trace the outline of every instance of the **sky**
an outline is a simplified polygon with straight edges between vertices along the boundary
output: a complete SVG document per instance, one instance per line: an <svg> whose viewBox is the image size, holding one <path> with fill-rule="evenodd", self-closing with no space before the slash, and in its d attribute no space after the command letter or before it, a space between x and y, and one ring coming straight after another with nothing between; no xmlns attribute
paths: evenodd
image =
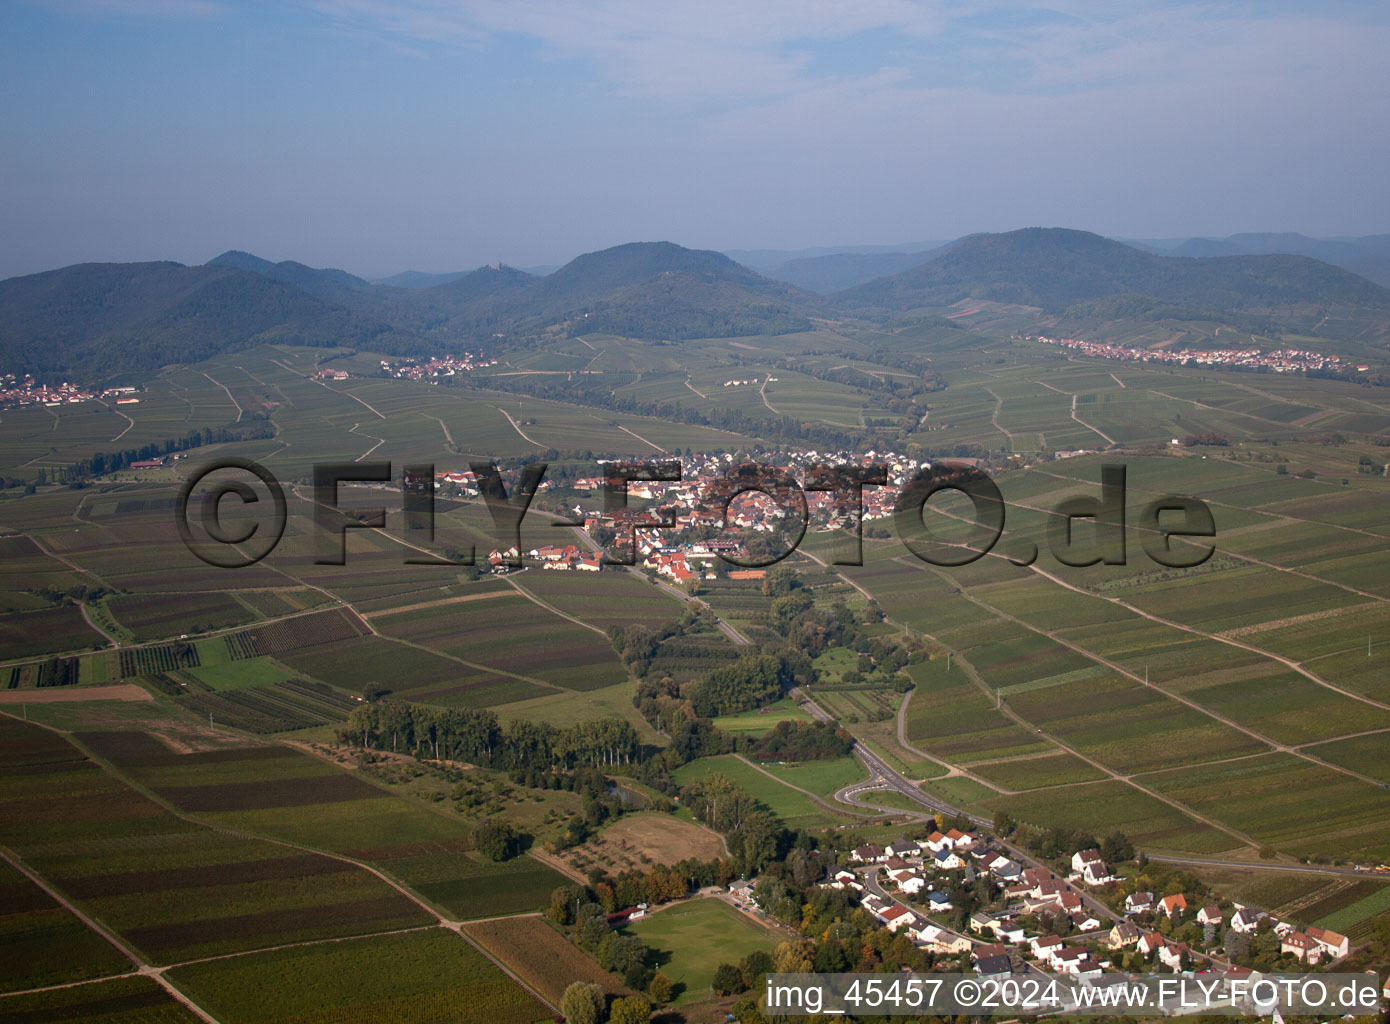
<svg viewBox="0 0 1390 1024"><path fill-rule="evenodd" d="M230 248L378 277L411 268L442 273L497 261L531 267L632 240L665 240L719 250L910 242L1037 225L1074 227L1127 238L1214 237L1242 231L1296 231L1320 237L1390 233L1390 6L1380 1L1059 0L1051 5L934 0L2 0L0 17L0 278L83 262L169 259L196 265Z"/></svg>

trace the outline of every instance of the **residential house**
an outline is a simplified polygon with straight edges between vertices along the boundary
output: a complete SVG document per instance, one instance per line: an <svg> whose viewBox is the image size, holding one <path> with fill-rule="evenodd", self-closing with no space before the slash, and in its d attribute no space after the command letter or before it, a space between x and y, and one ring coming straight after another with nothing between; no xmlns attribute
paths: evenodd
<svg viewBox="0 0 1390 1024"><path fill-rule="evenodd" d="M1149 957L1167 942L1159 932L1146 932L1140 938L1136 947L1142 956Z"/></svg>
<svg viewBox="0 0 1390 1024"><path fill-rule="evenodd" d="M878 920L891 932L896 933L900 928L912 926L915 922L915 918L910 910L898 904L894 904L881 911L877 916Z"/></svg>
<svg viewBox="0 0 1390 1024"><path fill-rule="evenodd" d="M1037 894L1043 885L1050 885L1059 889L1061 885L1061 879L1052 871L1042 868L1030 868L1022 871L1022 883L1026 885Z"/></svg>
<svg viewBox="0 0 1390 1024"><path fill-rule="evenodd" d="M1148 912L1154 908L1154 895L1150 892L1136 892L1126 897L1124 904L1125 913L1130 915Z"/></svg>
<svg viewBox="0 0 1390 1024"><path fill-rule="evenodd" d="M889 877L901 891L911 894L920 893L926 884L925 879L912 868L904 868L888 872Z"/></svg>
<svg viewBox="0 0 1390 1024"><path fill-rule="evenodd" d="M991 980L1002 980L1010 976L1012 969L1010 958L1006 955L993 955L979 958L974 965L975 972L980 975L982 979Z"/></svg>
<svg viewBox="0 0 1390 1024"><path fill-rule="evenodd" d="M1112 950L1118 950L1138 942L1142 934L1139 928L1131 922L1123 921L1113 926L1108 933L1107 944Z"/></svg>
<svg viewBox="0 0 1390 1024"><path fill-rule="evenodd" d="M1246 934L1254 932L1257 928L1261 918L1268 915L1254 908L1246 907L1237 910L1231 920L1231 929L1238 933Z"/></svg>
<svg viewBox="0 0 1390 1024"><path fill-rule="evenodd" d="M879 863L886 859L886 854L882 847L875 844L866 844L855 848L851 852L853 857L861 863Z"/></svg>
<svg viewBox="0 0 1390 1024"><path fill-rule="evenodd" d="M967 850L976 843L975 837L972 834L953 829L946 833L946 838L949 842L953 850Z"/></svg>
<svg viewBox="0 0 1390 1024"><path fill-rule="evenodd" d="M1175 972L1182 970L1184 956L1188 954L1188 947L1181 943L1165 942L1158 950L1158 958L1162 964Z"/></svg>
<svg viewBox="0 0 1390 1024"><path fill-rule="evenodd" d="M948 894L941 891L933 891L928 893L927 898L931 910L936 911L942 911L952 909L952 904Z"/></svg>
<svg viewBox="0 0 1390 1024"><path fill-rule="evenodd" d="M1086 884L1093 885L1102 885L1115 880L1108 865L1102 860L1094 860L1086 863L1082 868L1081 877Z"/></svg>
<svg viewBox="0 0 1390 1024"><path fill-rule="evenodd" d="M755 882L745 879L739 879L729 884L729 892L735 899L750 906L754 904L754 896Z"/></svg>
<svg viewBox="0 0 1390 1024"><path fill-rule="evenodd" d="M1064 945L1050 952L1048 963L1051 969L1056 972L1074 974L1079 964L1090 956L1089 951L1085 947Z"/></svg>
<svg viewBox="0 0 1390 1024"><path fill-rule="evenodd" d="M1069 913L1069 917L1074 927L1083 932L1095 931L1100 928L1102 924L1101 920L1085 908L1073 910Z"/></svg>
<svg viewBox="0 0 1390 1024"><path fill-rule="evenodd" d="M1009 918L995 921L994 932L996 937L1012 944L1018 944L1024 942L1026 938L1026 931L1015 919Z"/></svg>
<svg viewBox="0 0 1390 1024"><path fill-rule="evenodd" d="M963 862L953 850L943 848L935 853L932 859L933 866L940 870L949 870L958 869L963 866Z"/></svg>
<svg viewBox="0 0 1390 1024"><path fill-rule="evenodd" d="M1210 924L1218 927L1223 923L1224 916L1218 905L1210 904L1203 907L1198 913L1197 918L1198 922L1204 925Z"/></svg>
<svg viewBox="0 0 1390 1024"><path fill-rule="evenodd" d="M1294 930L1281 938L1280 954L1292 954L1305 963L1312 964L1318 963L1322 957L1322 947L1306 933Z"/></svg>
<svg viewBox="0 0 1390 1024"><path fill-rule="evenodd" d="M1172 918L1185 913L1188 908L1184 893L1166 896L1159 902L1158 911Z"/></svg>
<svg viewBox="0 0 1390 1024"><path fill-rule="evenodd" d="M883 898L874 893L866 893L861 900L861 905L868 911L876 916L883 910L889 906L889 902Z"/></svg>
<svg viewBox="0 0 1390 1024"><path fill-rule="evenodd" d="M1095 978L1101 976L1107 963L1099 960L1092 955L1088 955L1075 965L1072 973L1079 978Z"/></svg>
<svg viewBox="0 0 1390 1024"><path fill-rule="evenodd" d="M1073 853L1071 860L1071 868L1074 873L1079 874L1086 863L1092 860L1102 860L1099 850L1094 848L1090 848Z"/></svg>
<svg viewBox="0 0 1390 1024"><path fill-rule="evenodd" d="M1349 941L1347 937L1336 932L1316 927L1309 927L1306 931L1307 937L1317 943L1323 952L1335 960L1349 955Z"/></svg>

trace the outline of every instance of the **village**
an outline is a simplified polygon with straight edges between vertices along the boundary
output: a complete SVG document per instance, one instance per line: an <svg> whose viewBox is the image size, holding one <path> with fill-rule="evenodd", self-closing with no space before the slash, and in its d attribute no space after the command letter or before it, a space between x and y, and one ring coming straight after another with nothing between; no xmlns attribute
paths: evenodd
<svg viewBox="0 0 1390 1024"><path fill-rule="evenodd" d="M1094 847L1073 852L1065 878L1044 865L1024 866L1024 855L1008 853L999 841L954 828L946 832L854 847L823 886L851 890L884 930L908 935L917 947L936 955L959 958L980 978L997 980L1043 972L1068 975L1098 986L1145 973L1218 973L1228 979L1258 980L1260 974L1248 966L1257 942L1264 957L1286 972L1336 964L1351 953L1348 937L1316 926L1302 930L1255 907L1210 898L1200 904L1181 891L1164 894L1134 890ZM759 907L759 884L744 878L729 885L730 897L755 914ZM989 895L955 930L946 919L963 892ZM1383 995L1390 1000L1390 981Z"/></svg>
<svg viewBox="0 0 1390 1024"><path fill-rule="evenodd" d="M603 511L602 502L578 500L564 507L594 540L606 544L614 561L635 562L681 586L725 571L721 557L747 559L747 537L769 536L800 522L800 502L793 487L769 484L776 497L748 492L737 468L747 462L732 452L687 454L683 459L680 481L628 481L626 497L644 502L644 506ZM902 488L927 462L891 452L823 452L810 449L776 454L774 462L759 467L763 480L795 481L804 496L808 527L821 530L856 529L859 523L889 519ZM886 466L886 484L863 486L859 501L847 490L805 490L817 466L869 467ZM587 571L598 569L572 545L566 548L552 546L523 553L546 568ZM475 498L479 492L476 476L471 470L436 472L435 485L440 492ZM601 500L606 477L601 474L574 479L566 490ZM488 561L494 571L505 571L522 553L514 550L493 550ZM558 489L547 480L541 480L537 494ZM728 505L727 527L740 532L738 536L727 534L723 508Z"/></svg>
<svg viewBox="0 0 1390 1024"><path fill-rule="evenodd" d="M1209 349L1190 349L1138 348L1071 338L1055 338L1039 335L1025 335L1024 340L1063 347L1087 356L1113 360L1171 364L1181 366L1232 368L1259 372L1296 373L1312 370L1328 370L1343 369L1342 360L1336 355L1304 349L1215 348ZM1356 370L1363 372L1369 369L1369 365L1357 365Z"/></svg>
<svg viewBox="0 0 1390 1024"><path fill-rule="evenodd" d="M76 404L96 399L113 399L116 405L136 404L140 399L134 394L138 389L132 386L113 387L98 391L66 381L52 386L39 383L29 374L18 375L12 373L0 375L0 408L19 408L33 406L57 407L70 404Z"/></svg>
<svg viewBox="0 0 1390 1024"><path fill-rule="evenodd" d="M458 354L424 359L411 358L393 361L382 359L380 363L382 374L397 379L421 380L450 377L460 373L497 365L496 359L465 351ZM334 375L331 379L340 380L348 378L348 374L342 370L323 371Z"/></svg>

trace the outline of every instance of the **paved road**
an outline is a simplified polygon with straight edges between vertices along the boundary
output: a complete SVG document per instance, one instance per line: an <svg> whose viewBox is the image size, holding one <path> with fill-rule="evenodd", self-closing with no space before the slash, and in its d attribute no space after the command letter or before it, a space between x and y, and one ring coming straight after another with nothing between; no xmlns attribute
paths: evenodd
<svg viewBox="0 0 1390 1024"><path fill-rule="evenodd" d="M884 759L856 739L853 751L869 771L871 776L882 781L882 786L905 795L931 813L939 812L951 817L961 814L980 828L990 828L993 822L979 816L968 814L936 797L925 793L912 782L894 770ZM1069 890L1078 894L1086 907L1103 920L1116 923L1124 919L1104 903L1081 888L1070 884L1063 879L1062 883ZM1019 849L996 838L993 842L1017 862L1025 866L1051 871L1051 868ZM831 717L798 689L792 691L804 709L821 721L832 721ZM845 791L858 789L864 784L856 784L840 792L849 796L855 795ZM860 802L859 806L873 806Z"/></svg>

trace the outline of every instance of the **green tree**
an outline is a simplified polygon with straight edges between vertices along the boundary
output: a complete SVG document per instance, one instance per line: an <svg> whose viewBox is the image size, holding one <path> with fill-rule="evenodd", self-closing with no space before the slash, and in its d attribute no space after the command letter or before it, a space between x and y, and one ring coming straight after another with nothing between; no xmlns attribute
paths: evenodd
<svg viewBox="0 0 1390 1024"><path fill-rule="evenodd" d="M648 987L648 994L654 1002L660 1005L668 1003L675 996L675 989L674 984L670 978L658 971L652 978Z"/></svg>
<svg viewBox="0 0 1390 1024"><path fill-rule="evenodd" d="M494 861L505 861L519 852L519 838L510 823L504 820L497 819L482 823L475 829L472 837L475 848L485 856Z"/></svg>
<svg viewBox="0 0 1390 1024"><path fill-rule="evenodd" d="M560 1004L560 1009L568 1024L602 1024L605 1005L605 996L603 990L599 985L589 982L576 981L570 984L563 993Z"/></svg>
<svg viewBox="0 0 1390 1024"><path fill-rule="evenodd" d="M745 991L746 987L742 974L736 965L729 963L720 963L716 969L713 981L713 987L716 994L720 996L732 995Z"/></svg>
<svg viewBox="0 0 1390 1024"><path fill-rule="evenodd" d="M616 999L611 1006L608 1020L610 1024L643 1024L650 1019L651 1007L647 1000L638 995L633 995Z"/></svg>

